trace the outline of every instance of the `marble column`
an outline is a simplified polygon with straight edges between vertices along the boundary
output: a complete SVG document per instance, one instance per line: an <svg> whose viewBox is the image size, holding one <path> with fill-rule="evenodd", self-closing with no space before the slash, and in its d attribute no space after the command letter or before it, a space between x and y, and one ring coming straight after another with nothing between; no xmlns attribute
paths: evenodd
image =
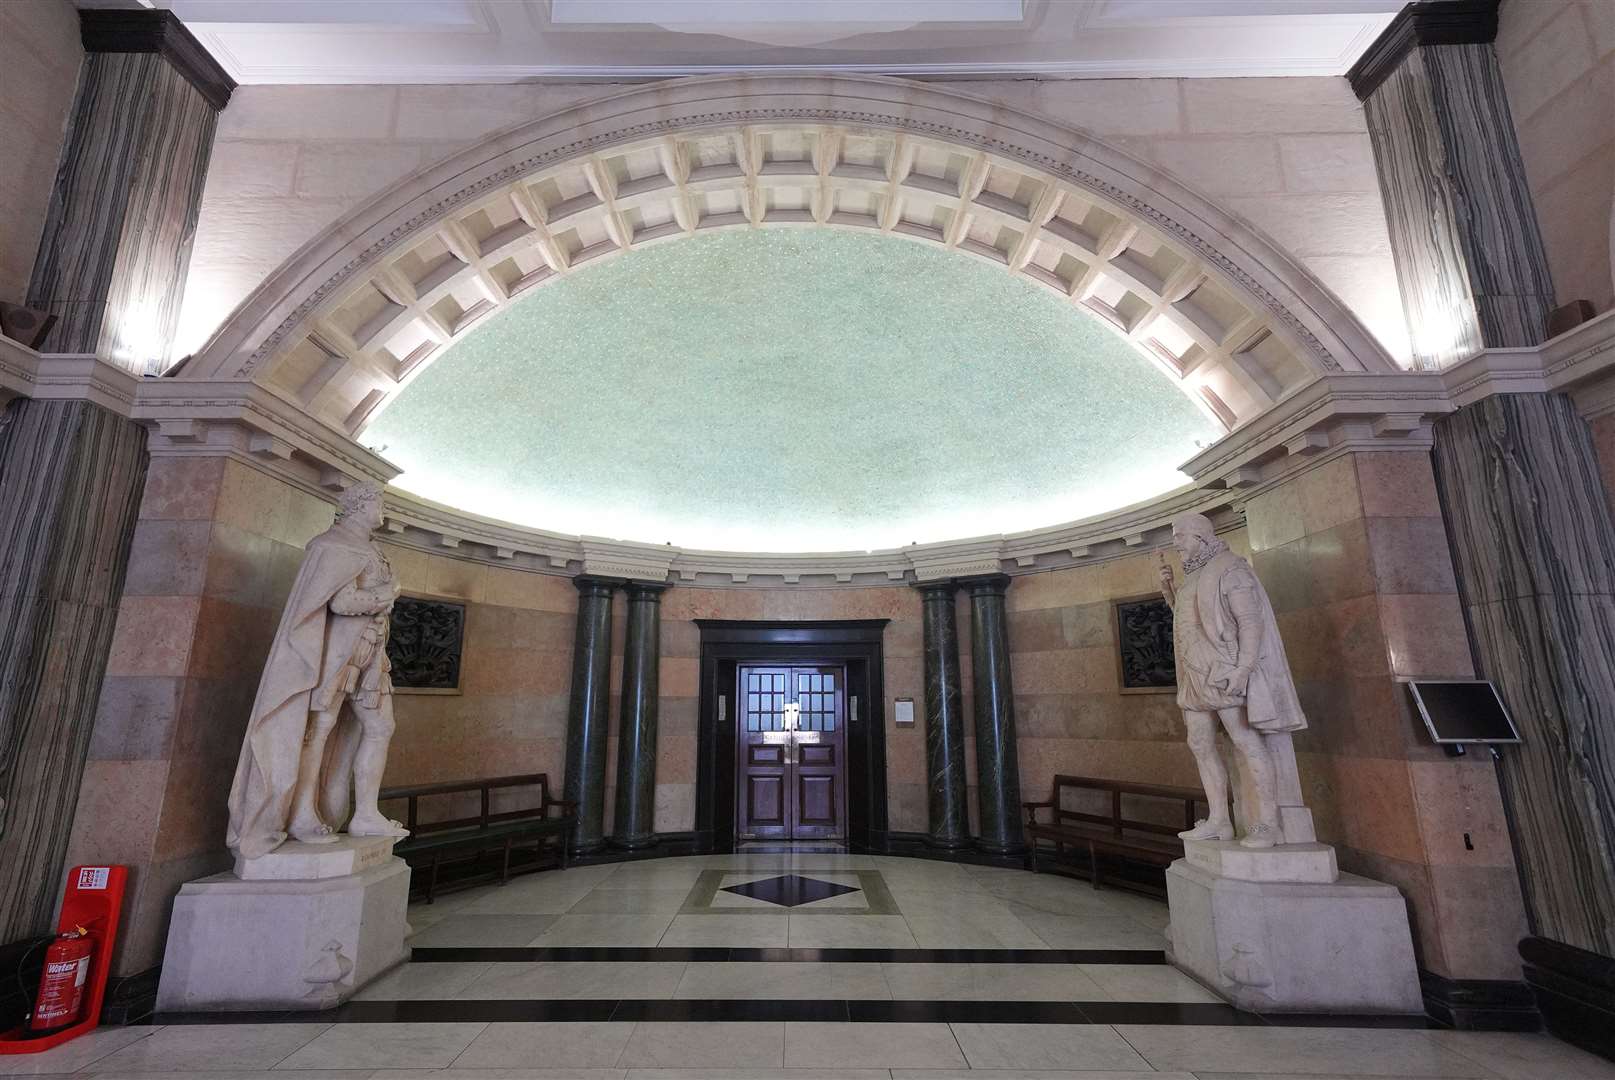
<svg viewBox="0 0 1615 1080"><path fill-rule="evenodd" d="M634 582L627 584L627 616L622 679L613 839L614 846L630 850L650 846L656 842L654 830L660 648L660 598L665 585Z"/></svg>
<svg viewBox="0 0 1615 1080"><path fill-rule="evenodd" d="M950 581L922 585L924 677L929 838L934 846L951 849L966 846L970 843L964 746L964 712L961 687L959 646L955 607L956 584Z"/></svg>
<svg viewBox="0 0 1615 1080"><path fill-rule="evenodd" d="M1435 463L1463 601L1484 676L1495 682L1524 741L1502 749L1501 771L1514 831L1522 885L1535 934L1610 957L1615 955L1615 682L1615 530L1588 429L1567 396L1517 393L1490 397L1436 423Z"/></svg>
<svg viewBox="0 0 1615 1080"><path fill-rule="evenodd" d="M79 12L87 55L28 294L28 305L60 316L44 343L43 352L91 353L136 373L158 373L169 366L218 112L227 104L234 84L171 12L94 10Z"/></svg>
<svg viewBox="0 0 1615 1080"><path fill-rule="evenodd" d="M1364 106L1385 206L1392 249L1417 367L1445 368L1489 347L1529 346L1544 340L1548 316L1555 305L1550 273L1492 41L1497 27L1496 0L1464 0L1454 3L1410 3L1347 75Z"/></svg>
<svg viewBox="0 0 1615 1080"><path fill-rule="evenodd" d="M607 758L611 640L612 596L619 583L587 576L573 579L579 595L572 664L563 797L577 804L578 821L573 837L574 851L585 854L599 850L604 844L604 804Z"/></svg>
<svg viewBox="0 0 1615 1080"><path fill-rule="evenodd" d="M972 615L973 696L976 743L979 831L978 846L991 854L1015 854L1024 851L1012 681L1004 598L1011 579L1002 575L963 581L970 592Z"/></svg>
<svg viewBox="0 0 1615 1080"><path fill-rule="evenodd" d="M144 430L138 425L88 402L17 399L0 415L0 868L0 941L12 941L49 930L61 886L63 867L120 598L147 462Z"/></svg>

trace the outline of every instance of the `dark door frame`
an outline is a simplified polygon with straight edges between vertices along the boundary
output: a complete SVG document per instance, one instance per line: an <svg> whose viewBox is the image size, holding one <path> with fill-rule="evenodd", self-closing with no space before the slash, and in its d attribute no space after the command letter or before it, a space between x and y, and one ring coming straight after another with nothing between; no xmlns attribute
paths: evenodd
<svg viewBox="0 0 1615 1080"><path fill-rule="evenodd" d="M736 825L736 745L733 691L736 668L741 661L772 663L819 660L846 663L849 701L846 734L846 768L847 844L854 851L885 851L887 843L887 792L884 735L884 684L882 637L888 620L800 621L751 621L696 619L701 641L696 790L695 846L699 852L728 852L734 850ZM717 715L720 695L726 704L722 726ZM856 713L850 706L853 694L858 698Z"/></svg>

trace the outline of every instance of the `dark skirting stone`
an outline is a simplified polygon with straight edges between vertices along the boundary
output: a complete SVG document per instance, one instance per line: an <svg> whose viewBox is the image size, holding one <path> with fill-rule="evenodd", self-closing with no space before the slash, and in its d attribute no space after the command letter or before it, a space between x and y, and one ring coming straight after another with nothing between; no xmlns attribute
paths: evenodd
<svg viewBox="0 0 1615 1080"><path fill-rule="evenodd" d="M1519 949L1524 965L1524 976L1533 993L1547 1030L1557 1037L1615 1061L1615 959L1540 937L1527 937L1520 942Z"/></svg>

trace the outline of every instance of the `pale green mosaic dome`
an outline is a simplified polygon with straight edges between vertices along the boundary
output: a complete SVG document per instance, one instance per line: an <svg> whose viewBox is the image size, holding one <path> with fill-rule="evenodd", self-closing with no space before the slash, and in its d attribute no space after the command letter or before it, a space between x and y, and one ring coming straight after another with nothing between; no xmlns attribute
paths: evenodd
<svg viewBox="0 0 1615 1080"><path fill-rule="evenodd" d="M1024 530L1080 518L1159 495L1186 482L1177 467L1219 434L1214 424L1148 359L1101 322L1041 287L964 255L881 235L825 229L732 230L666 243L577 271L512 303L462 338L396 397L362 438L404 469L396 486L463 510L554 531L704 548L758 551L858 550Z"/></svg>

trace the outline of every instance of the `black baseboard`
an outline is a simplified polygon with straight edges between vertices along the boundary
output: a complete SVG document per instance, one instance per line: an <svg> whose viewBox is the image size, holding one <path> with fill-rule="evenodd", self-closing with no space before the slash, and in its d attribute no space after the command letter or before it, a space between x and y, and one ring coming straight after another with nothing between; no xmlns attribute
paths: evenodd
<svg viewBox="0 0 1615 1080"><path fill-rule="evenodd" d="M1531 1032L1541 1030L1542 1020L1529 986L1523 981L1493 980L1457 980L1420 970L1419 977L1426 1012L1430 1017L1447 1026L1459 1030Z"/></svg>
<svg viewBox="0 0 1615 1080"><path fill-rule="evenodd" d="M155 1014L161 969L160 965L139 973L109 979L101 1013L101 1023L109 1025L125 1025L146 1022Z"/></svg>
<svg viewBox="0 0 1615 1080"><path fill-rule="evenodd" d="M1558 1038L1615 1061L1615 959L1542 937L1528 937L1519 943L1526 981L1530 986L1547 1030Z"/></svg>

